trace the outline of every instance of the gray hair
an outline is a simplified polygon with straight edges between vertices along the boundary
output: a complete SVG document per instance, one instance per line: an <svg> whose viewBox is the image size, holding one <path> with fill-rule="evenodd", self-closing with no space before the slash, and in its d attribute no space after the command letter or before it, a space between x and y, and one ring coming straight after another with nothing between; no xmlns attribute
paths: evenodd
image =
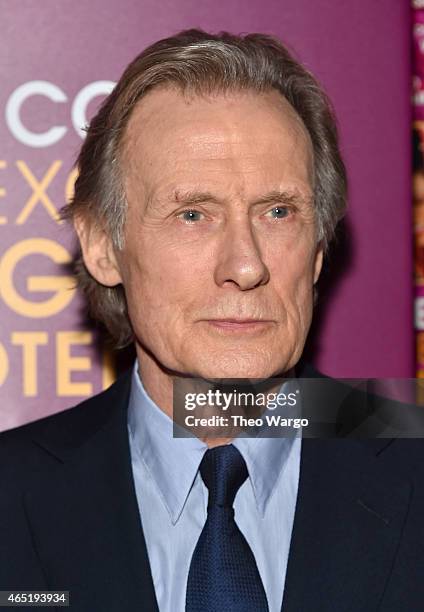
<svg viewBox="0 0 424 612"><path fill-rule="evenodd" d="M314 201L318 240L326 252L339 220L345 215L347 186L346 171L339 151L337 128L331 105L325 93L310 72L296 60L276 38L261 34L238 36L227 33L212 35L199 30L189 30L154 43L137 56L126 69L113 91L106 99L87 129L87 135L77 160L78 175L73 200L62 209L62 218L71 219L81 215L107 231L117 249L124 247L124 230L127 207L120 165L124 133L132 111L147 92L160 85L170 85L195 94L206 95L220 92L249 90L260 93L274 89L280 92L292 106L302 120L311 138L314 156ZM133 334L128 316L124 289L120 286L108 288L91 277L80 255L76 263L77 279L87 298L92 315L105 325L118 347L122 347L132 342Z"/></svg>

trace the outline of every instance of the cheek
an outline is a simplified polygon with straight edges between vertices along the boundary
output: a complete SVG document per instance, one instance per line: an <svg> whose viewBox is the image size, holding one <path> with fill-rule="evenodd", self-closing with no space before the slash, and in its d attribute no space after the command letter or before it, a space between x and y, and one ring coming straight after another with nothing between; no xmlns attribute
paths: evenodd
<svg viewBox="0 0 424 612"><path fill-rule="evenodd" d="M134 253L128 253L125 260L123 279L126 292L130 317L134 324L145 329L156 325L163 331L184 325L185 315L189 314L192 306L207 295L207 287L203 286L207 276L205 272L205 262L182 249L154 248L154 245L147 245L144 249L140 248Z"/></svg>
<svg viewBox="0 0 424 612"><path fill-rule="evenodd" d="M271 279L274 279L274 286L280 298L283 307L288 317L293 320L297 321L310 318L310 314L312 310L313 294L314 259L310 249L294 250L290 253L281 253L273 257L273 262L270 268L270 273Z"/></svg>

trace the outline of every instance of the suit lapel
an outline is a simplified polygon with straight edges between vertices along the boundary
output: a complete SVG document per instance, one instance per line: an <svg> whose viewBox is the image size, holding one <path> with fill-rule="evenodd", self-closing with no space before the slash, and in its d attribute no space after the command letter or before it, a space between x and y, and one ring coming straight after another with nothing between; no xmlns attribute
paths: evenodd
<svg viewBox="0 0 424 612"><path fill-rule="evenodd" d="M303 439L302 445L301 474L286 579L282 611L289 612L318 609L322 612L368 610L377 610L394 560L409 504L411 486L409 482L392 474L384 465L384 446L389 445L390 440L366 441L341 439L323 440Z"/></svg>
<svg viewBox="0 0 424 612"><path fill-rule="evenodd" d="M126 376L105 393L74 409L55 416L41 428L34 441L48 453L49 469L37 476L23 498L34 542L49 588L69 590L74 612L92 612L96 610L116 610L130 612L138 609L153 612L158 611L145 542L141 525L133 481L127 431L127 411L130 376ZM392 473L384 464L384 447L389 441L327 440L304 439L302 443L301 471L282 610L288 612L319 609L323 612L363 610L377 610L395 557L408 507L411 490L410 483Z"/></svg>
<svg viewBox="0 0 424 612"><path fill-rule="evenodd" d="M118 610L122 612L132 612L137 609L158 611L145 542L141 525L133 481L127 430L127 410L129 382L128 377L98 399L89 401L81 411L80 420L84 427L69 423L64 427L56 426L57 432L47 431L36 442L57 459L49 473L38 478L25 496L25 505L36 548L50 589L69 589L72 608L75 612L101 610Z"/></svg>

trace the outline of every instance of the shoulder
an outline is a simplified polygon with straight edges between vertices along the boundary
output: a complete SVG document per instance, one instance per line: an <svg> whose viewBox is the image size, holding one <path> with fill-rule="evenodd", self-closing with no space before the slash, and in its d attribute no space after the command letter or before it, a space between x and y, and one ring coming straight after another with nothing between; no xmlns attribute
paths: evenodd
<svg viewBox="0 0 424 612"><path fill-rule="evenodd" d="M0 476L12 470L15 476L20 472L32 473L46 463L46 452L54 455L55 451L66 454L79 446L105 424L115 412L126 409L127 405L131 381L131 370L121 376L110 388L84 401L73 407L38 420L0 433Z"/></svg>
<svg viewBox="0 0 424 612"><path fill-rule="evenodd" d="M330 455L337 449L341 449L348 455L354 447L365 452L365 456L375 457L382 470L415 480L418 486L424 493L424 437L413 437L415 431L423 432L423 418L416 413L422 410L421 406L411 405L384 398L368 391L363 391L368 387L359 385L346 392L348 386L343 378L338 380L319 371L309 362L300 360L296 367L297 377L303 379L312 379L310 385L302 387L302 392L311 403L319 408L331 406L333 401L338 408L334 412L337 423L338 433L332 438L317 440L308 440L313 446ZM416 418L416 428L409 426L406 435L402 437L402 427L395 427L404 410L409 410ZM394 421L393 428L388 426L392 423L385 420L389 415Z"/></svg>

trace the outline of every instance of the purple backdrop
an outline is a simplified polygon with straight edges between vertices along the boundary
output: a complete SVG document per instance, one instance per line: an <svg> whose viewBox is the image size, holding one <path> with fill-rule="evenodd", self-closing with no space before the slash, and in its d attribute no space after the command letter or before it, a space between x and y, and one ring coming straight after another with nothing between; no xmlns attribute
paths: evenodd
<svg viewBox="0 0 424 612"><path fill-rule="evenodd" d="M347 226L352 236L349 247L334 257L322 289L318 321L310 342L317 366L331 375L357 377L413 377L413 355L410 186L409 150L410 146L410 35L408 3L397 0L336 0L250 0L205 1L101 0L80 1L28 0L21 4L0 0L2 31L0 42L1 89L0 106L4 109L0 121L0 320L0 429L5 429L69 406L107 384L89 334L72 335L80 327L80 302L63 280L50 277L65 274L57 264L66 260L71 250L70 232L52 218L72 186L71 165L82 139L74 127L85 109L84 94L87 84L117 80L125 65L146 45L183 28L200 27L213 31L225 29L238 33L256 31L278 35L295 50L299 58L318 76L334 102L341 128L342 144L350 177L350 212ZM98 84L99 96L88 95L87 116L91 115L108 85ZM36 137L45 133L43 147Z"/></svg>

